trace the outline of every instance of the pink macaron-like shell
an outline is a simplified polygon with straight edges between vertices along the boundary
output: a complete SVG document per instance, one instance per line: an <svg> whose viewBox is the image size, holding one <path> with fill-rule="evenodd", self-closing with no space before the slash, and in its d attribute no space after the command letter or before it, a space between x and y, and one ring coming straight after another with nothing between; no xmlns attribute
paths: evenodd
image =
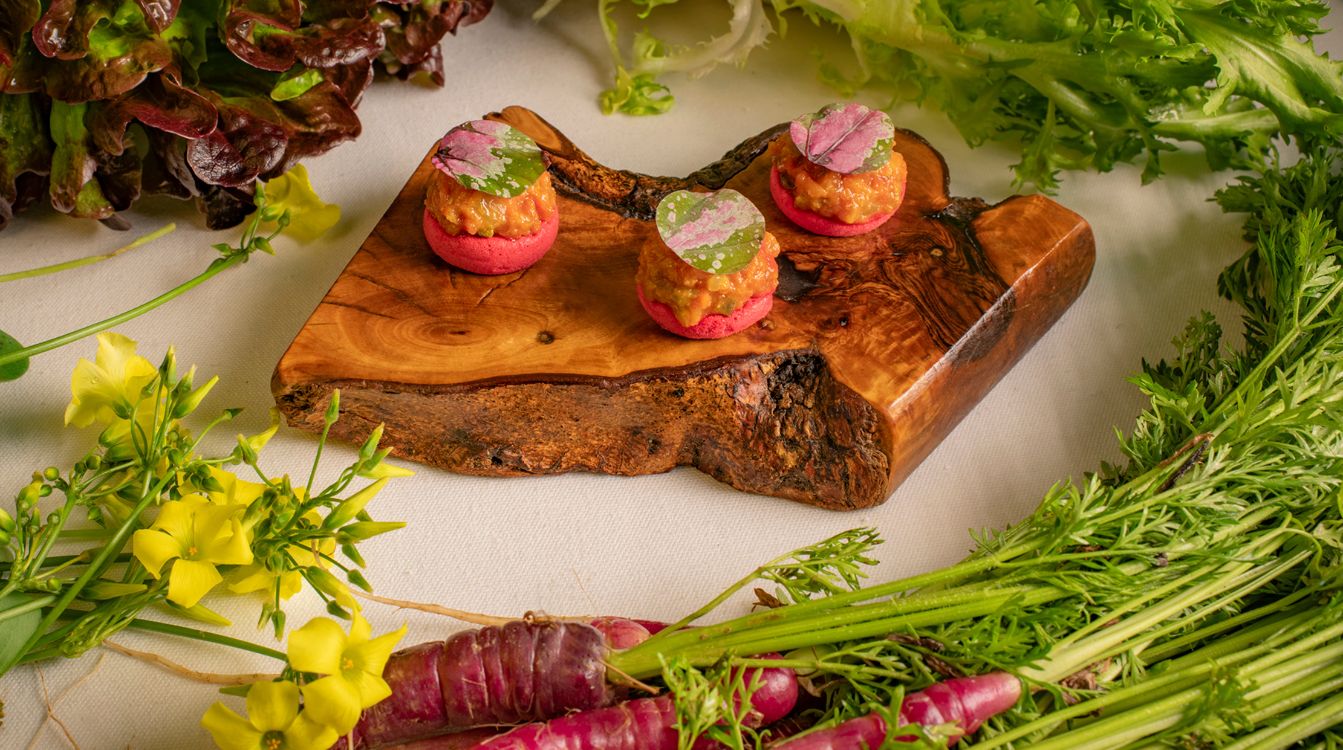
<svg viewBox="0 0 1343 750"><path fill-rule="evenodd" d="M701 321L693 326L687 327L679 323L671 307L663 302L649 299L645 296L641 286L636 284L636 290L639 300L644 308L657 324L666 330L681 337L693 339L712 339L723 338L738 332L756 323L765 317L772 308L773 293L758 295L749 299L740 307L729 315L715 314L706 315Z"/></svg>
<svg viewBox="0 0 1343 750"><path fill-rule="evenodd" d="M795 207L793 195L782 185L777 168L771 167L770 180L770 192L775 203L788 219L806 231L825 236L840 237L854 236L868 232L882 225L894 215L894 211L878 215L868 221L856 224L849 224Z"/></svg>
<svg viewBox="0 0 1343 750"><path fill-rule="evenodd" d="M537 232L519 238L491 237L480 237L468 234L449 235L426 208L423 214L423 232L430 246L436 254L451 265L476 274L489 275L507 274L527 268L539 260L552 246L559 230L558 213L552 213Z"/></svg>

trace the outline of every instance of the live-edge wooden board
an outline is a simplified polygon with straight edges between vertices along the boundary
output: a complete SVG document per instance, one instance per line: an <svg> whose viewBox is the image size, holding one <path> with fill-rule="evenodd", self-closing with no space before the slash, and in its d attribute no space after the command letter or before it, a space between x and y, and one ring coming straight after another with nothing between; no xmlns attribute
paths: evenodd
<svg viewBox="0 0 1343 750"><path fill-rule="evenodd" d="M560 195L560 235L552 250L529 270L491 278L455 270L431 254L420 228L424 190L433 170L427 156L291 344L273 374L274 397L291 425L318 431L331 389L340 388L342 416L331 432L341 439L360 442L377 423L386 423L385 443L399 456L464 473L486 475L550 474L578 470L635 476L689 464L739 489L845 510L878 505L1082 292L1094 262L1094 236L1084 219L1043 196L1014 197L991 206L978 199L948 198L946 163L916 134L899 130L895 146L909 164L908 196L895 218L872 234L843 239L817 237L791 226L769 199L767 143L784 131L780 125L745 141L719 161L685 178L651 177L597 165L554 127L527 109L514 106L492 115L526 132L546 150ZM641 310L633 284L639 246L658 237L650 220L658 200L673 189L738 189L759 206L784 252L773 312L759 325L724 340L688 342L661 331Z"/></svg>

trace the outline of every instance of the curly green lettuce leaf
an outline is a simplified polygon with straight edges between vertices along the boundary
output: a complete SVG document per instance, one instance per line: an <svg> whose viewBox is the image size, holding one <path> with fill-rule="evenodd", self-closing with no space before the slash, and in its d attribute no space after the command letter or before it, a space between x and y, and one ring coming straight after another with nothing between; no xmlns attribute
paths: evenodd
<svg viewBox="0 0 1343 750"><path fill-rule="evenodd" d="M1121 163L1142 162L1144 181L1161 175L1161 155L1186 141L1202 144L1212 167L1245 166L1261 160L1271 136L1343 136L1343 66L1318 53L1310 44L1328 7L1317 0L1232 0L1211 4L1197 0L1110 0L1089 4L1008 0L727 0L733 14L729 32L696 46L671 47L644 29L623 46L613 16L621 0L603 0L599 9L617 74L617 86L602 97L603 109L647 113L665 110L671 96L657 89L656 77L671 71L699 72L718 62L738 62L763 42L771 27L765 11L771 8L782 27L791 17L841 29L851 37L859 74L842 77L829 67L823 76L846 92L874 84L944 112L971 145L1000 140L1019 145L1023 157L1014 167L1019 183L1052 190L1061 170L1108 170ZM625 0L644 18L665 0ZM650 107L641 92L656 91L659 107Z"/></svg>

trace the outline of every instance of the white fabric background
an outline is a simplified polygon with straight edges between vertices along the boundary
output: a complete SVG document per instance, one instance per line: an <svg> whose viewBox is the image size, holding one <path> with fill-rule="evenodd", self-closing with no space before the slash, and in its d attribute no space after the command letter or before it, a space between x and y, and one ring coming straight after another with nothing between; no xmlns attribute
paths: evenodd
<svg viewBox="0 0 1343 750"><path fill-rule="evenodd" d="M676 618L767 558L855 525L876 525L886 537L876 578L927 570L956 561L971 547L970 530L1005 526L1025 516L1051 484L1117 458L1112 430L1129 425L1141 402L1124 380L1144 357L1163 356L1187 317L1202 308L1217 309L1230 328L1235 321L1214 297L1216 272L1242 251L1237 218L1224 216L1208 199L1231 175L1205 173L1199 154L1168 156L1170 177L1143 187L1134 167L1103 175L1067 175L1058 199L1093 222L1099 252L1092 281L1080 299L891 498L875 509L845 515L735 491L689 468L637 479L578 474L545 478L481 479L419 466L417 477L394 482L370 508L377 519L409 521L408 528L364 544L369 578L381 594L517 616L529 610ZM843 60L844 40L795 23L743 70L724 68L698 80L671 79L679 104L667 115L651 118L603 117L594 100L608 80L607 58L592 3L569 2L540 26L528 19L532 3L500 3L483 23L446 42L449 84L441 91L379 81L360 106L364 135L307 164L321 196L342 206L345 218L325 239L306 247L283 241L276 257L259 256L177 301L116 330L133 337L153 362L172 344L181 362L222 378L206 407L246 407L235 427L252 433L266 425L271 370L292 338L435 139L449 126L510 104L531 106L605 164L657 174L684 174L714 159L746 136L832 101L835 94L813 79L813 47ZM122 234L38 208L0 234L0 273L107 251L172 219L180 228L166 239L105 264L0 287L0 327L29 343L104 317L168 289L202 270L213 255L208 245L237 235L206 232L189 205L161 198L144 200L130 216L134 233ZM81 748L183 748L209 745L197 722L217 693L117 654L96 650L80 659L15 670L0 681L5 717L0 747L67 747L68 741L47 714L42 677L55 711ZM50 464L66 467L90 447L95 434L60 426L74 362L94 354L93 339L35 358L27 378L0 386L0 495L7 504L32 471ZM951 169L953 193L999 200L1010 193L1011 151L993 146L971 152L941 116L907 107L894 113L898 124L919 131L943 152ZM116 641L161 652L203 671L268 671L273 664L228 650L124 632ZM366 614L379 632L410 623L406 645L440 637L460 626L451 620L369 604ZM262 455L272 473L306 474L314 436L284 429ZM255 603L219 597L210 603L236 621L231 634L275 645L269 633L254 629ZM293 626L321 612L315 598L304 594L288 606ZM327 477L353 454L338 445L328 453ZM1343 34L1334 33L1322 43L1339 55Z"/></svg>

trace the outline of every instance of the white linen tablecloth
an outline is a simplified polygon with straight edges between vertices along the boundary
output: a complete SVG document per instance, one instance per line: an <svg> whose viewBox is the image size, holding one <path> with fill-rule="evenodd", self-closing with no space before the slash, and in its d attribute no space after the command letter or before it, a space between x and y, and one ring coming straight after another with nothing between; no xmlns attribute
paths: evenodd
<svg viewBox="0 0 1343 750"><path fill-rule="evenodd" d="M1169 176L1145 187L1132 166L1106 174L1068 174L1057 199L1093 223L1098 254L1091 284L1068 312L882 506L848 515L740 492L687 468L636 479L585 474L517 479L477 479L419 466L414 478L394 481L369 508L378 519L408 521L407 528L363 544L368 576L380 594L490 613L620 614L674 620L761 562L849 527L873 524L885 535L876 579L931 569L954 562L971 548L970 530L1004 527L1027 515L1051 484L1118 459L1113 430L1130 425L1142 402L1124 379L1146 358L1161 357L1190 314L1209 307L1235 332L1235 316L1214 296L1217 271L1243 251L1238 218L1225 216L1208 198L1232 176L1207 172L1198 153L1167 156ZM382 80L370 88L359 111L364 135L306 163L319 194L343 207L343 220L325 239L303 247L282 239L275 257L260 255L165 307L116 329L139 341L140 352L156 363L171 344L181 363L221 377L202 413L238 405L247 411L221 437L266 426L271 371L289 343L431 144L450 126L514 103L540 112L603 164L655 174L684 174L714 160L745 137L834 100L835 94L815 79L812 49L839 59L846 53L845 40L796 21L743 69L721 68L701 79L670 78L678 104L659 118L603 117L595 101L610 75L593 3L570 1L539 26L529 19L531 4L500 2L485 21L445 41L448 86L438 91ZM68 220L41 206L22 215L0 235L0 273L107 251L170 220L179 228L167 238L107 263L0 287L0 327L30 343L107 316L160 293L201 271L214 255L209 244L236 238L236 230L210 234L188 204L153 197L131 211L132 233L115 233L93 222ZM98 648L81 658L16 669L0 680L5 715L0 747L189 748L210 746L198 719L218 693L115 653ZM67 467L91 447L96 432L61 427L71 371L78 357L92 358L96 344L90 339L34 359L28 376L0 387L0 497L7 508L32 471L51 465ZM996 146L970 151L942 116L908 107L893 112L898 125L919 131L943 153L950 167L952 193L996 201L1010 194L1013 151ZM227 649L125 631L115 641L162 653L202 671L271 671L275 663ZM378 633L409 623L406 645L439 638L462 625L444 618L369 604L364 612ZM316 439L286 427L261 455L272 473L306 474ZM209 604L236 621L229 633L277 647L269 631L255 629L256 604L246 597L215 597ZM291 627L323 612L315 596L306 593L288 603ZM354 456L348 445L328 450L326 477ZM1322 43L1338 56L1343 35L1332 32Z"/></svg>

